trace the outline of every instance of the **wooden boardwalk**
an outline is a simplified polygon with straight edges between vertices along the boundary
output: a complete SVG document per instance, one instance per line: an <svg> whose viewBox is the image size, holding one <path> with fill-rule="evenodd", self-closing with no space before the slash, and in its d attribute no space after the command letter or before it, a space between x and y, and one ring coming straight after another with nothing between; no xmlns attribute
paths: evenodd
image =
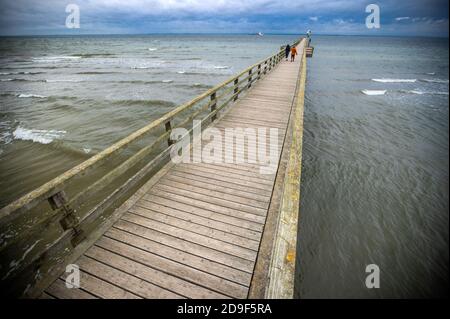
<svg viewBox="0 0 450 319"><path fill-rule="evenodd" d="M244 164L182 164L169 164L162 170L156 179L142 187L120 219L75 262L81 269L81 289L69 289L65 287L64 275L55 281L42 294L41 298L247 298L252 279L275 183L276 174L266 175L260 173L258 165ZM283 146L296 94L302 55L302 48L295 62L282 62L264 78L259 81L222 116L211 125L222 131L229 127L252 128L277 128L279 148Z"/></svg>

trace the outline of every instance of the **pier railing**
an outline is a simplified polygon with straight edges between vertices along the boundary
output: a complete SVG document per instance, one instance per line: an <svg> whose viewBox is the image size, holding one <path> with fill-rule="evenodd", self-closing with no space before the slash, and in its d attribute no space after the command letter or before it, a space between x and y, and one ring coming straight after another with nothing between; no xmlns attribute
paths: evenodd
<svg viewBox="0 0 450 319"><path fill-rule="evenodd" d="M29 272L28 277L44 264L56 260L54 252L61 250L70 251L86 238L86 228L92 227L96 221L127 195L168 158L174 142L169 138L174 127L188 127L190 135L194 129L189 124L200 117L202 126L215 120L222 109L236 100L257 81L273 69L284 57L284 48L274 54L252 65L229 79L169 112L85 161L18 199L0 210L0 271L1 285L10 286L13 281L15 286L13 294L22 294L25 286L15 279L22 273ZM133 144L140 143L147 135L158 133L151 143L147 143L131 156L119 162L99 176L97 169L110 162ZM84 184L69 197L67 190L72 184L87 176L97 176L89 185ZM87 203L120 179L117 187L88 207ZM16 224L28 222L27 226L21 227ZM300 40L291 44L296 46ZM34 220L30 225L29 219ZM53 228L59 228L56 232ZM34 280L38 280L34 274Z"/></svg>

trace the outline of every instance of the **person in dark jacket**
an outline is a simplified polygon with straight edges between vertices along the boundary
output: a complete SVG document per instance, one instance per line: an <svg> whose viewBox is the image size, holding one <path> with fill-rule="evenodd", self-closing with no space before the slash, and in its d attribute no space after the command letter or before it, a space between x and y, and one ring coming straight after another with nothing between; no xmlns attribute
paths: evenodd
<svg viewBox="0 0 450 319"><path fill-rule="evenodd" d="M286 61L288 61L289 54L291 50L291 48L289 44L287 44L285 48L285 53Z"/></svg>

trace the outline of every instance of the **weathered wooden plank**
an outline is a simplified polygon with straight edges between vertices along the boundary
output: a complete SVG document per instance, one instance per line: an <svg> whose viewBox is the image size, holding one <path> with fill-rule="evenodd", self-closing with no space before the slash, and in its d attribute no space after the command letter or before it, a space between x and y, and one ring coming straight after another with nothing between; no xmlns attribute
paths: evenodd
<svg viewBox="0 0 450 319"><path fill-rule="evenodd" d="M192 170L196 170L204 172L229 178L237 179L241 179L245 178L246 181L250 182L254 185L257 185L264 189L270 189L273 184L273 180L264 179L258 176L247 176L240 173L236 173L232 171L225 171L213 169L203 165L198 165L182 164L177 166L181 169L186 168Z"/></svg>
<svg viewBox="0 0 450 319"><path fill-rule="evenodd" d="M247 220L237 217L235 217L224 214L201 208L191 204L182 202L175 201L170 194L162 193L157 195L152 194L148 194L143 197L142 200L159 205L191 214L207 218L212 220L221 222L243 228L245 230L247 229L252 231L261 232L264 225L260 222ZM152 203L152 207L154 207Z"/></svg>
<svg viewBox="0 0 450 319"><path fill-rule="evenodd" d="M73 288L67 288L64 281L60 279L57 279L54 283L47 288L46 292L51 295L52 298L65 299L97 299L97 297L92 295L81 289Z"/></svg>
<svg viewBox="0 0 450 319"><path fill-rule="evenodd" d="M257 251L259 245L259 241L253 240L243 237L239 236L217 229L194 223L168 215L161 213L155 211L147 208L137 206L130 209L129 211L137 215L147 218L179 228L226 242L235 245L243 247L249 249Z"/></svg>
<svg viewBox="0 0 450 319"><path fill-rule="evenodd" d="M208 247L228 253L228 254L252 261L256 258L256 252L252 250L224 242L207 236L201 235L162 223L133 214L127 213L121 219L138 224L144 227L182 239Z"/></svg>
<svg viewBox="0 0 450 319"><path fill-rule="evenodd" d="M222 278L247 286L249 285L251 277L250 273L210 260L204 257L197 256L181 250L165 245L159 243L112 227L104 236L142 250L159 255L166 258L209 273ZM120 249L126 246L121 246L107 245L109 246L102 245L109 250L125 257L135 260L129 249ZM165 274L155 270L155 283L161 286L160 281L171 280L171 282L176 279L170 278L164 278ZM175 289L170 288L170 290L177 292ZM191 297L189 294L185 296Z"/></svg>
<svg viewBox="0 0 450 319"><path fill-rule="evenodd" d="M252 188L255 192L262 193L261 191L269 193L273 190L270 185L251 182L251 181L244 180L235 175L234 177L230 176L224 176L220 174L211 174L202 170L194 169L186 169L178 166L174 168L175 171L192 173L193 174L211 179L238 185Z"/></svg>
<svg viewBox="0 0 450 319"><path fill-rule="evenodd" d="M194 179L190 176L186 175L182 177L178 174L171 173L166 176L164 182L169 181L180 183L194 187L209 190L214 192L218 192L222 194L223 198L227 197L224 195L230 195L239 198L243 200L249 200L249 203L252 203L256 206L258 202L261 207L265 207L269 204L270 196L263 196L256 194L243 191L219 185L210 181L208 182L204 182Z"/></svg>
<svg viewBox="0 0 450 319"><path fill-rule="evenodd" d="M103 280L84 271L80 271L80 287L87 292L100 298L107 299L142 299L142 297L138 296L107 281ZM64 280L67 274L63 274L62 279Z"/></svg>
<svg viewBox="0 0 450 319"><path fill-rule="evenodd" d="M229 163L230 164L224 163L213 163L215 164L209 163L191 163L190 165L197 165L212 169L216 171L223 171L230 172L241 175L244 177L251 176L249 177L254 177L270 181L273 181L275 175L271 174L261 174L258 167L250 167L242 165Z"/></svg>
<svg viewBox="0 0 450 319"><path fill-rule="evenodd" d="M170 174L172 176L177 176L181 178L189 178L189 180L197 181L206 185L219 185L217 186L228 188L228 189L246 193L253 198L253 196L260 196L260 200L263 198L270 198L271 190L262 191L264 190L256 190L248 186L238 184L230 182L214 179L213 177L209 178L202 175L198 175L196 172L186 171L181 171L173 170Z"/></svg>
<svg viewBox="0 0 450 319"><path fill-rule="evenodd" d="M238 298L245 298L247 295L248 288L244 286L224 279L207 273L185 265L160 256L152 253L147 252L116 241L115 245L123 247L127 252L135 252L134 257L144 264L155 269L162 271L190 282L210 289L228 296ZM112 241L104 237L102 237L96 244L100 246L103 241Z"/></svg>
<svg viewBox="0 0 450 319"><path fill-rule="evenodd" d="M205 202L195 199L185 196L177 194L165 192L155 188L150 193L150 194L162 197L168 196L171 200L175 200L180 203L190 205L199 208L208 210L212 212L219 213L226 216L229 216L256 223L264 224L265 216L248 213L226 207ZM144 196L147 198L147 195Z"/></svg>
<svg viewBox="0 0 450 319"><path fill-rule="evenodd" d="M226 233L231 234L251 240L258 241L262 233L237 226L201 216L179 210L144 200L143 200L136 204L135 208L142 208L150 210L154 212L165 215L173 217L200 225L215 229L220 230Z"/></svg>
<svg viewBox="0 0 450 319"><path fill-rule="evenodd" d="M253 268L253 264L251 261L235 256L207 247L163 233L123 220L121 220L115 224L114 228L145 238L150 240L179 250L197 256L246 272L251 273Z"/></svg>
<svg viewBox="0 0 450 319"><path fill-rule="evenodd" d="M111 264L115 265L115 256L112 254L106 264L102 263L91 257L97 255L93 252L89 249L84 256L80 257L77 262L81 269L105 281L109 282L130 292L138 296L145 298L170 298L175 299L182 298L181 296L148 282L143 280L110 266Z"/></svg>
<svg viewBox="0 0 450 319"><path fill-rule="evenodd" d="M133 276L154 284L167 290L172 291L176 294L174 298L180 298L180 296L191 298L225 298L225 296L191 283L158 270L152 268L137 262L132 257L134 256L126 246L122 246L114 245L114 241L110 241L102 239L99 242L99 246L94 246L87 251L86 255L105 264L109 264ZM103 247L107 247L107 249L101 248Z"/></svg>
<svg viewBox="0 0 450 319"><path fill-rule="evenodd" d="M268 208L268 203L257 200L234 195L228 193L217 191L202 187L197 186L189 180L181 182L175 181L166 177L160 184L169 187L181 189L186 190L190 190L196 193L209 196L220 199L225 200L232 203L241 204L252 207L255 207L263 210L263 215Z"/></svg>
<svg viewBox="0 0 450 319"><path fill-rule="evenodd" d="M176 194L185 196L189 196L190 198L199 200L204 202L213 204L218 205L229 208L239 211L257 215L264 216L266 212L266 209L257 207L244 203L232 201L218 197L214 197L211 193L206 195L195 191L192 188L191 191L185 189L174 183L172 185L168 185L160 183L154 188L156 189Z"/></svg>

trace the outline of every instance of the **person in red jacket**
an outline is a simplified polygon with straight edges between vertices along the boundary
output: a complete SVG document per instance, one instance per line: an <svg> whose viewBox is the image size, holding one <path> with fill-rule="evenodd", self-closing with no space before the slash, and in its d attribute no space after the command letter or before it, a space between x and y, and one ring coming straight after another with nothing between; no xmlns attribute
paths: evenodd
<svg viewBox="0 0 450 319"><path fill-rule="evenodd" d="M295 60L295 56L298 54L296 49L297 48L293 47L291 49L291 62L294 62Z"/></svg>

